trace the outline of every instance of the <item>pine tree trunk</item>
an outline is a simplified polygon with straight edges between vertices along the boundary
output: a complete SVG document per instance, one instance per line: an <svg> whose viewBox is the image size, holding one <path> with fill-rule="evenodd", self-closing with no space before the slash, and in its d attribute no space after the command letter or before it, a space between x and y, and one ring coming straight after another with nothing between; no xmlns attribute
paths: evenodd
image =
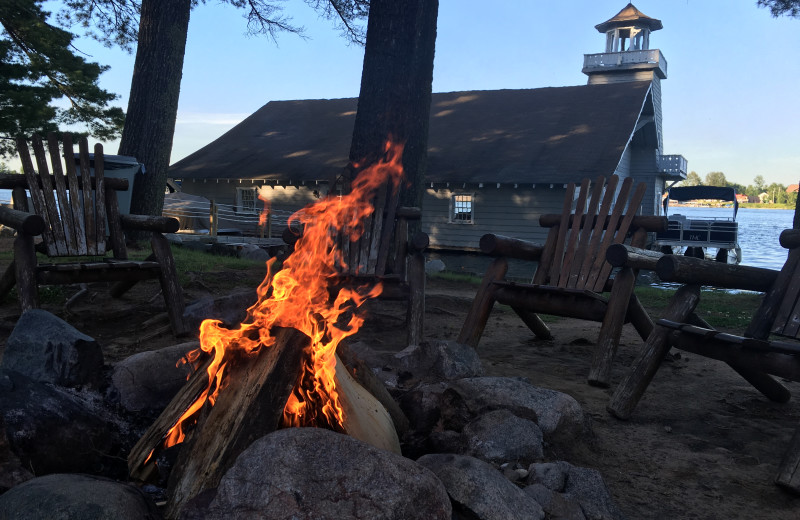
<svg viewBox="0 0 800 520"><path fill-rule="evenodd" d="M396 141L405 142L403 165L408 186L404 186L400 201L403 205L421 207L427 159L427 150L434 54L439 0L371 0L360 94L350 155L351 162L364 161L368 164L381 155L387 138L391 136Z"/></svg>
<svg viewBox="0 0 800 520"><path fill-rule="evenodd" d="M150 215L160 215L163 208L164 194L176 120L191 4L191 0L142 0L138 44L127 113L118 154L136 157L145 167L145 175L137 178L133 188L130 213Z"/></svg>

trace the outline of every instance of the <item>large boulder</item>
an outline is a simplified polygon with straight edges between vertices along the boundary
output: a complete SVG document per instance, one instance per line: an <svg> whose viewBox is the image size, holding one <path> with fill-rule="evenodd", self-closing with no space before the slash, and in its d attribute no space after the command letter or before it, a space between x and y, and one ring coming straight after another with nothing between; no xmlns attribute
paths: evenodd
<svg viewBox="0 0 800 520"><path fill-rule="evenodd" d="M534 461L542 459L544 455L542 430L532 421L521 418L506 410L496 410L487 413L466 425L463 431L468 454L485 461L498 464L509 462L518 462L524 464L529 464Z"/></svg>
<svg viewBox="0 0 800 520"><path fill-rule="evenodd" d="M157 350L137 353L116 364L113 369L111 393L117 397L121 406L129 412L152 411L161 411L185 384L189 375L193 372L191 364L187 362L186 354L199 348L199 342L195 340Z"/></svg>
<svg viewBox="0 0 800 520"><path fill-rule="evenodd" d="M412 380L429 381L445 381L469 377L482 376L483 372L480 359L476 351L472 347L452 341L435 341L433 342L423 342L419 345L410 346L395 355L395 363L399 372L407 372L411 374Z"/></svg>
<svg viewBox="0 0 800 520"><path fill-rule="evenodd" d="M497 409L506 409L520 417L534 420L542 431L546 441L551 442L568 443L580 437L588 431L588 424L580 404L572 397L564 393L548 389L536 387L521 379L501 377L480 377L461 379L450 383L450 387L460 395L472 413L478 414Z"/></svg>
<svg viewBox="0 0 800 520"><path fill-rule="evenodd" d="M158 520L162 518L155 505L137 487L100 477L76 474L54 474L33 479L17 486L0 496L0 519L31 520Z"/></svg>
<svg viewBox="0 0 800 520"><path fill-rule="evenodd" d="M14 328L6 343L1 368L16 371L36 381L52 383L68 387L98 384L101 378L104 361L100 345L92 338L82 333L61 319L46 311L38 309L32 309L23 313Z"/></svg>
<svg viewBox="0 0 800 520"><path fill-rule="evenodd" d="M0 370L0 379L3 389L0 393L0 418L10 450L19 458L24 468L31 468L38 475L53 473L72 472L100 474L116 478L125 478L127 474L126 455L138 436L129 430L127 423L107 409L100 395L89 391L77 391L31 380L16 372Z"/></svg>
<svg viewBox="0 0 800 520"><path fill-rule="evenodd" d="M375 520L384 519L407 520L450 520L452 512L450 502L444 487L434 474L411 460L366 444L351 437L320 428L290 428L274 432L256 441L242 453L222 478L215 494L202 493L185 507L181 515L183 519L273 518L351 520Z"/></svg>
<svg viewBox="0 0 800 520"><path fill-rule="evenodd" d="M535 520L545 518L544 512L539 504L530 496L504 477L497 469L485 462L470 456L450 454L429 454L418 458L417 463L433 471L444 484L453 502L454 510L460 517L481 520Z"/></svg>

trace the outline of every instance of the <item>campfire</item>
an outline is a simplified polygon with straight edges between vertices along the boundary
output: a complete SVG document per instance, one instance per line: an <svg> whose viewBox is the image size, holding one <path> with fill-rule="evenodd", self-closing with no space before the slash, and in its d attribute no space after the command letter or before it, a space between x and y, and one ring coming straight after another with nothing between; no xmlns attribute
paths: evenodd
<svg viewBox="0 0 800 520"><path fill-rule="evenodd" d="M357 332L364 321L358 310L366 300L380 295L382 286L374 283L352 288L331 284L349 261L337 245L341 240L357 242L364 232L364 223L375 211L372 201L387 188L396 193L402 178L402 144L387 142L383 159L362 169L353 182L349 193L340 197L330 195L294 214L290 223L304 230L293 251L278 271L275 257L267 261L267 275L257 290L258 301L248 309L248 318L236 328L228 329L218 320L205 320L200 327L200 348L189 357L196 369L188 382L135 447L129 457L130 476L147 482L157 474L159 455L170 447L183 444L170 476L171 499L170 510L178 511L182 503L203 490L214 486L238 454L259 437L277 429L289 427L321 427L345 433L376 446L400 453L398 437L386 408L352 378L335 352L341 341Z"/></svg>

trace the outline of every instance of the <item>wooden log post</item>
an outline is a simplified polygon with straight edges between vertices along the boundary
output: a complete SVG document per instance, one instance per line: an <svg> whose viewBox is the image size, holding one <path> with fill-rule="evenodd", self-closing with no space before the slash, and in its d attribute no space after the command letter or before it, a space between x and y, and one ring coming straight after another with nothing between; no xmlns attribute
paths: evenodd
<svg viewBox="0 0 800 520"><path fill-rule="evenodd" d="M164 295L168 313L174 334L178 337L188 334L188 330L184 322L183 317L185 306L183 291L178 279L176 266L168 240L161 233L153 233L151 240L153 255L160 265L159 276L160 284Z"/></svg>
<svg viewBox="0 0 800 520"><path fill-rule="evenodd" d="M664 327L655 327L643 348L634 361L630 370L617 387L606 410L617 418L626 420L630 417L644 392L652 380L666 354L670 350L669 337L671 330ZM699 302L700 296L700 285L683 285L673 297L665 312L665 318L676 321L684 321L692 313Z"/></svg>
<svg viewBox="0 0 800 520"><path fill-rule="evenodd" d="M626 267L620 270L615 277L607 309L601 327L597 344L594 351L587 383L593 386L608 388L613 361L626 317L635 282L636 276L632 268Z"/></svg>
<svg viewBox="0 0 800 520"><path fill-rule="evenodd" d="M29 309L38 308L37 263L33 237L20 232L14 242L14 261L16 282L20 306L23 313Z"/></svg>
<svg viewBox="0 0 800 520"><path fill-rule="evenodd" d="M657 261L655 271L662 281L701 285L709 285L715 287L767 292L777 278L779 271L757 267L725 264L689 257L674 255L665 255Z"/></svg>
<svg viewBox="0 0 800 520"><path fill-rule="evenodd" d="M476 348L495 302L494 295L494 282L503 279L508 269L508 262L503 258L496 258L489 266L477 291L476 296L468 313L457 340L460 343Z"/></svg>
<svg viewBox="0 0 800 520"><path fill-rule="evenodd" d="M612 244L606 251L606 260L614 267L620 267L627 266L636 269L640 269L655 270L657 261L665 254L660 252L643 249L620 243L616 244Z"/></svg>
<svg viewBox="0 0 800 520"><path fill-rule="evenodd" d="M494 256L503 256L525 260L537 261L541 258L544 246L526 241L495 234L485 234L480 238L479 247L483 253Z"/></svg>

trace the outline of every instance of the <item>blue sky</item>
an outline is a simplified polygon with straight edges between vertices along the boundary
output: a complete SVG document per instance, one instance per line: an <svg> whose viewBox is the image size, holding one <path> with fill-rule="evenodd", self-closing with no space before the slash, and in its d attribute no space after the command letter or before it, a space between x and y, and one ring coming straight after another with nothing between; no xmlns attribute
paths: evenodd
<svg viewBox="0 0 800 520"><path fill-rule="evenodd" d="M633 3L646 15L661 19L665 28L651 35L651 48L660 48L668 63L668 77L662 84L665 153L685 155L690 168L702 176L711 171L723 171L729 181L750 185L756 175L787 185L800 181L800 104L797 93L800 82L800 19L772 18L768 10L755 7L756 0L639 0ZM266 38L245 36L244 12L211 2L194 10L191 16L172 162L209 143L270 100L356 97L359 92L363 48L348 44L334 27L299 0L288 0L283 6L295 25L305 26L306 40L290 34L279 34L277 44ZM604 52L605 38L593 27L614 15L628 3L624 0L580 0L556 2L535 0L440 0L433 92L578 85L587 83L581 71L584 53ZM93 60L113 67L100 79L104 88L120 94L119 106L126 107L134 56L81 39L76 46ZM107 153L116 151L116 143L108 143Z"/></svg>

